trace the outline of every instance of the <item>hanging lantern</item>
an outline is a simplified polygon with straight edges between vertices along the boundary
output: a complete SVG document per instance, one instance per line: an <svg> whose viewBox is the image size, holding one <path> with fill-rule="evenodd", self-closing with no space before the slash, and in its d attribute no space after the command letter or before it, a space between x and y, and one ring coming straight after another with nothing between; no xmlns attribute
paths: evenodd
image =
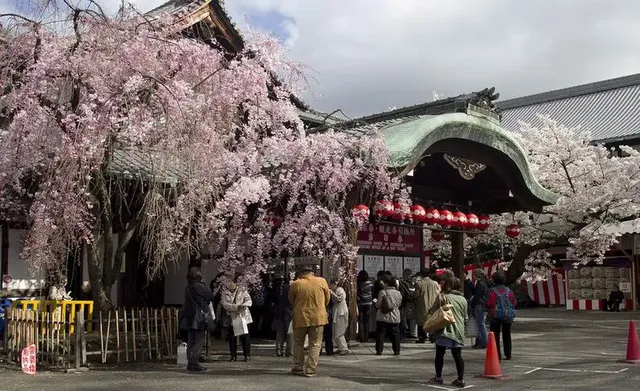
<svg viewBox="0 0 640 391"><path fill-rule="evenodd" d="M424 207L420 205L412 205L410 209L411 214L411 218L414 222L418 222L420 223L425 221L426 211Z"/></svg>
<svg viewBox="0 0 640 391"><path fill-rule="evenodd" d="M438 242L444 239L445 235L446 234L442 231L435 231L435 230L431 232L431 237L434 241Z"/></svg>
<svg viewBox="0 0 640 391"><path fill-rule="evenodd" d="M439 220L438 224L442 226L443 227L448 227L452 226L453 222L453 213L448 210L440 210L439 213Z"/></svg>
<svg viewBox="0 0 640 391"><path fill-rule="evenodd" d="M395 202L393 205L394 208L393 219L397 221L402 221L409 220L411 216L411 211L408 205Z"/></svg>
<svg viewBox="0 0 640 391"><path fill-rule="evenodd" d="M369 221L370 214L370 210L368 206L360 204L355 206L351 209L351 214L354 220L355 220L359 223L365 223Z"/></svg>
<svg viewBox="0 0 640 391"><path fill-rule="evenodd" d="M392 201L386 200L380 200L375 203L374 208L374 215L378 218L382 219L392 217L394 213L394 205Z"/></svg>
<svg viewBox="0 0 640 391"><path fill-rule="evenodd" d="M283 220L282 217L279 216L273 213L270 213L266 218L265 216L265 221L270 224L274 227L276 228L280 226L281 225Z"/></svg>
<svg viewBox="0 0 640 391"><path fill-rule="evenodd" d="M466 215L467 221L467 228L470 229L477 229L479 226L479 217L472 213L470 213Z"/></svg>
<svg viewBox="0 0 640 391"><path fill-rule="evenodd" d="M490 217L487 215L479 215L478 218L479 223L478 224L477 228L482 231L485 231L489 226Z"/></svg>
<svg viewBox="0 0 640 391"><path fill-rule="evenodd" d="M466 228L467 224L467 218L465 214L461 212L457 211L452 213L453 217L452 225L455 227L462 228Z"/></svg>
<svg viewBox="0 0 640 391"><path fill-rule="evenodd" d="M433 208L428 208L427 210L426 208L424 222L431 225L436 224L438 224L440 220L440 213L437 209Z"/></svg>
<svg viewBox="0 0 640 391"><path fill-rule="evenodd" d="M506 235L511 238L515 238L519 236L520 234L520 227L516 224L512 224L506 227Z"/></svg>

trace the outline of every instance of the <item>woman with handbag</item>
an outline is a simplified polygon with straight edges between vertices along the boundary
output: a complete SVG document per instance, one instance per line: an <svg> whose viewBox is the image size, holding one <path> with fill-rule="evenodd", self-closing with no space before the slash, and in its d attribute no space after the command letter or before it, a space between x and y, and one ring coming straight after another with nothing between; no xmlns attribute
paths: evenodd
<svg viewBox="0 0 640 391"><path fill-rule="evenodd" d="M425 327L432 320L431 317L440 318L440 325L446 325L443 329L435 333L436 336L435 341L436 349L435 366L436 376L430 380L432 383L443 384L442 372L446 350L450 349L455 362L458 377L451 385L458 387L465 387L464 376L464 362L462 358L462 347L464 346L465 332L465 323L468 318L467 305L467 301L464 297L462 283L458 277L449 277L444 280L443 293L436 301L432 309L430 318L425 323Z"/></svg>
<svg viewBox="0 0 640 391"><path fill-rule="evenodd" d="M187 331L187 351L188 371L202 371L206 369L199 364L199 358L202 351L202 347L207 327L207 313L209 310L209 303L213 302L214 298L213 294L202 281L204 276L199 268L194 267L189 270L187 277L187 286L185 290L185 295L184 304L180 312L180 329Z"/></svg>
<svg viewBox="0 0 640 391"><path fill-rule="evenodd" d="M222 305L230 318L230 325L228 334L229 338L230 357L230 361L237 361L237 339L240 339L245 362L250 361L250 338L248 326L253 322L250 310L252 304L252 300L247 289L238 285L239 275L236 275L235 279L229 283L227 288L223 292L221 301Z"/></svg>

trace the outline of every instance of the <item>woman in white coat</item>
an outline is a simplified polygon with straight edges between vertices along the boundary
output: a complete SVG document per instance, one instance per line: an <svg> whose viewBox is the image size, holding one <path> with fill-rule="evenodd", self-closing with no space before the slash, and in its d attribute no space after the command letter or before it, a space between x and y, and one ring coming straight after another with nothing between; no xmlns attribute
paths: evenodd
<svg viewBox="0 0 640 391"><path fill-rule="evenodd" d="M248 330L248 325L252 323L252 317L249 309L253 303L247 289L238 285L239 276L237 275L232 282L230 282L221 295L221 303L230 318L229 333L228 331L230 354L230 361L237 361L237 340L240 339L245 362L250 361L250 338Z"/></svg>
<svg viewBox="0 0 640 391"><path fill-rule="evenodd" d="M348 322L348 307L346 301L346 293L344 289L338 286L338 281L334 280L331 284L331 294L333 302L333 311L332 315L333 323L333 344L337 349L337 354L346 355L349 351L345 335L346 333Z"/></svg>

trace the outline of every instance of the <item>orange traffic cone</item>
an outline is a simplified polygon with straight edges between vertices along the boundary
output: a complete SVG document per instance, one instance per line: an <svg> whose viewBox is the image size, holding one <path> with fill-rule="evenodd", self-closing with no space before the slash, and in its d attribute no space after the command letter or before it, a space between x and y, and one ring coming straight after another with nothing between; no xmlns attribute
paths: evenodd
<svg viewBox="0 0 640 391"><path fill-rule="evenodd" d="M635 321L631 320L629 324L628 339L626 359L620 361L625 363L640 364L640 346L639 344Z"/></svg>
<svg viewBox="0 0 640 391"><path fill-rule="evenodd" d="M485 365L484 374L478 376L484 378L497 379L503 379L504 377L501 371L497 348L496 343L495 336L493 332L489 332L488 337L488 342L486 350Z"/></svg>

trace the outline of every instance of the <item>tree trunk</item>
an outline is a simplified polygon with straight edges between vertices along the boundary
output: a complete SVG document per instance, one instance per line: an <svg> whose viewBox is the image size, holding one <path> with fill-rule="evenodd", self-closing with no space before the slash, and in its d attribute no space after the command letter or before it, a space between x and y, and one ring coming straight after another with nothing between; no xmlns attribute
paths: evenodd
<svg viewBox="0 0 640 391"><path fill-rule="evenodd" d="M87 260L89 278L91 286L92 297L94 302L95 309L103 312L107 311L113 307L111 301L111 287L110 285L106 291L103 277L102 268L103 264L102 260L104 259L99 247L102 242L97 237L96 240L89 248L88 261Z"/></svg>
<svg viewBox="0 0 640 391"><path fill-rule="evenodd" d="M97 219L94 235L94 242L90 247L88 263L88 269L94 305L103 312L113 308L113 304L111 300L111 290L119 275L126 248L137 229L139 225L139 218L127 225L124 231L118 233L118 246L116 250L113 238L113 219L110 193L104 176L99 172L94 178L93 192L99 208L100 214ZM103 246L101 251L100 246Z"/></svg>
<svg viewBox="0 0 640 391"><path fill-rule="evenodd" d="M525 271L525 262L531 253L536 250L533 246L525 245L520 245L516 251L509 267L506 274L506 283L509 285L515 283L518 278L520 278Z"/></svg>

